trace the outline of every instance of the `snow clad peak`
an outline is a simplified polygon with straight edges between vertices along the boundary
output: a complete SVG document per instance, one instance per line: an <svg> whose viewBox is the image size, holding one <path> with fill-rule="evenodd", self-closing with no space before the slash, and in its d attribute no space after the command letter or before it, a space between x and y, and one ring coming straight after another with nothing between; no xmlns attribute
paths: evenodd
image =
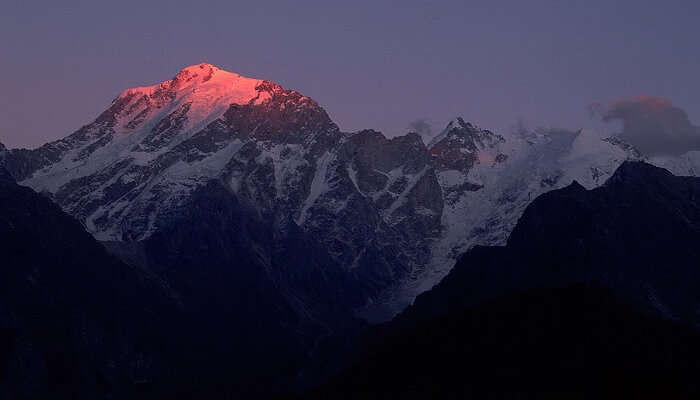
<svg viewBox="0 0 700 400"><path fill-rule="evenodd" d="M201 63L186 67L179 71L174 78L155 85L128 89L121 93L118 100L129 96L146 96L159 101L162 105L170 101L177 101L185 97L199 103L215 103L229 101L229 104L246 104L254 100L259 103L269 98L269 94L261 96L261 92L270 92L271 90L263 84L268 82L263 80L245 77L236 73L226 71L214 65L206 63ZM277 84L271 84L276 88L282 89Z"/></svg>
<svg viewBox="0 0 700 400"><path fill-rule="evenodd" d="M118 131L133 132L144 127L150 129L163 119L177 119L184 130L200 128L222 116L231 105L260 105L269 101L275 95L285 90L278 85L264 80L245 77L238 74L226 71L207 63L202 63L183 68L171 79L152 86L137 87L125 90L113 102L109 109L100 116L96 122L109 125Z"/></svg>
<svg viewBox="0 0 700 400"><path fill-rule="evenodd" d="M447 132L448 133L454 130L458 130L463 131L463 130L476 131L480 130L480 128L474 124L467 122L461 117L456 117L449 122L443 131L443 133Z"/></svg>
<svg viewBox="0 0 700 400"><path fill-rule="evenodd" d="M223 70L211 64L205 63L201 63L199 64L193 65L183 68L175 77L172 81L176 83L189 82L194 81L198 83L205 83L221 73L231 76L241 77L240 75Z"/></svg>

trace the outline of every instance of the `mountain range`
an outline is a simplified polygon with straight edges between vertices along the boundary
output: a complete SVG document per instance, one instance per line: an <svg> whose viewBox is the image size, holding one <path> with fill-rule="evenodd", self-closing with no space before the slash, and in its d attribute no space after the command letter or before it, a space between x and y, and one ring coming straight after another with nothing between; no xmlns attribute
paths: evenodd
<svg viewBox="0 0 700 400"><path fill-rule="evenodd" d="M391 325L432 320L522 292L580 285L606 305L619 295L644 315L696 324L698 303L694 271L678 268L696 260L692 244L696 234L696 181L672 176L700 174L700 152L648 157L618 137L587 130L538 129L497 134L456 117L427 145L416 132L390 138L376 131L343 132L316 101L269 81L247 78L206 63L183 68L174 78L155 85L125 90L92 122L68 136L35 149L8 149L0 144L0 165L4 187L6 230L3 252L11 255L4 308L5 365L30 382L5 391L50 393L60 381L63 397L70 398L82 387L84 398L154 396L165 394L251 396L281 392L317 379L319 351L364 337L369 324L392 320ZM42 330L61 332L55 341L39 345ZM82 366L100 374L68 368L60 375L64 365ZM21 315L41 315L35 322L23 322ZM544 293L549 305L560 292ZM40 349L40 353L22 350L20 344ZM37 242L49 247L33 255ZM65 347L57 365L49 361ZM32 234L15 235L18 225ZM639 219L648 223L630 230ZM632 260L646 266L632 269ZM666 265L663 274L652 265Z"/></svg>
<svg viewBox="0 0 700 400"><path fill-rule="evenodd" d="M618 138L587 131L545 130L497 134L456 118L426 146L416 133L390 138L372 130L343 133L314 100L268 81L246 78L205 63L184 68L174 78L152 86L127 89L95 120L67 137L32 150L3 150L2 163L19 183L45 194L76 218L99 240L129 244L143 241L168 224L197 190L215 179L276 232L292 223L312 237L345 275L357 281L362 296L354 306L369 320L386 320L405 307L417 294L430 288L445 275L461 253L476 245L503 244L527 204L541 193L577 181L589 188L602 184L625 159L644 159L643 155ZM681 175L695 175L700 169L700 152L691 152L679 157L657 157L649 161Z"/></svg>

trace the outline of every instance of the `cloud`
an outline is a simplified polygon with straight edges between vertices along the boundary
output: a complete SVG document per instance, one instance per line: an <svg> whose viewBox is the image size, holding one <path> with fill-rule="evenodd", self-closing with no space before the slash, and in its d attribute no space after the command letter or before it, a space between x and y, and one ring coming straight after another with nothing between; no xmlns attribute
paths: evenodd
<svg viewBox="0 0 700 400"><path fill-rule="evenodd" d="M409 123L408 128L412 131L418 133L423 139L425 143L433 136L432 129L432 124L428 121L424 119L419 119L413 121Z"/></svg>
<svg viewBox="0 0 700 400"><path fill-rule="evenodd" d="M644 154L649 156L660 155L679 155L692 150L700 150L700 127L693 125L690 121L686 112L679 108L672 105L670 100L663 98L641 96L634 98L615 101L605 107L595 103L588 108L591 115L597 117L606 122L621 121L623 125L622 131L616 134L623 140L634 146Z"/></svg>

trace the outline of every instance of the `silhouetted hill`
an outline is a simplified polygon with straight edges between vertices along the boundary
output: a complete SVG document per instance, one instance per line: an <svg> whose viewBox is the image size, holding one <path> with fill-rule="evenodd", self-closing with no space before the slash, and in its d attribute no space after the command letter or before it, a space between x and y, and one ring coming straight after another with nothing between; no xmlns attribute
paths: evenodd
<svg viewBox="0 0 700 400"><path fill-rule="evenodd" d="M392 323L374 330L361 347L365 349L350 368L308 396L315 398L361 399L408 398L637 398L658 397L675 398L699 392L697 375L700 370L700 334L690 327L644 313L626 304L610 290L596 285L575 285L566 288L536 289L506 296L422 322L414 326L402 326Z"/></svg>
<svg viewBox="0 0 700 400"><path fill-rule="evenodd" d="M159 288L141 274L110 256L79 223L46 198L25 187L18 186L7 173L0 173L0 322L0 399L28 398L98 398L121 395L136 398L140 394L147 394L154 375L164 380L170 370L163 349L168 340L160 335L166 327L164 310L170 310L172 302Z"/></svg>

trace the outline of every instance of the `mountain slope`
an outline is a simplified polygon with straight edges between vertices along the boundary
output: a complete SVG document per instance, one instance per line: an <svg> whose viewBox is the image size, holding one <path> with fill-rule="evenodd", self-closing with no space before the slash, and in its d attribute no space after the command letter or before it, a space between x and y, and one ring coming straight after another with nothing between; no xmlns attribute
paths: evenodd
<svg viewBox="0 0 700 400"><path fill-rule="evenodd" d="M313 393L319 398L365 398L447 396L489 396L515 398L548 397L623 397L656 395L697 396L700 347L700 274L697 244L700 239L700 178L672 176L668 171L642 162L626 162L600 187L589 191L577 183L541 195L528 207L504 247L476 247L465 254L441 284L420 295L414 303L392 321L367 333L355 348L353 365Z"/></svg>

